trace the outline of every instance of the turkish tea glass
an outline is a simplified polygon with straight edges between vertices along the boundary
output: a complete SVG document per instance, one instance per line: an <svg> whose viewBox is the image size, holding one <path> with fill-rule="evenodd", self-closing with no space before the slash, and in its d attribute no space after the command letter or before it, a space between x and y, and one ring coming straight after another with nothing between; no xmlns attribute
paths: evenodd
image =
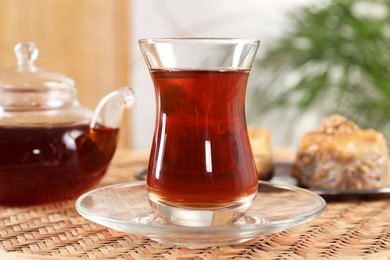
<svg viewBox="0 0 390 260"><path fill-rule="evenodd" d="M248 77L260 41L245 39L206 38L175 38L173 39L141 39L139 44L154 84L156 103L156 118L147 176L148 201L156 214L168 222L176 225L193 226L206 226L229 225L244 215L250 207L257 193L258 182L251 148L248 136L245 115L245 96Z"/></svg>

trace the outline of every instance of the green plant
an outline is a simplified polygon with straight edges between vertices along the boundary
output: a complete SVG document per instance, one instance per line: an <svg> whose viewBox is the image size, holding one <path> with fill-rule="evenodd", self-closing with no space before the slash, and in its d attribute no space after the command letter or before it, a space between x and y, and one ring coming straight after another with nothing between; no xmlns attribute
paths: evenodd
<svg viewBox="0 0 390 260"><path fill-rule="evenodd" d="M371 127L382 131L386 134L390 128L390 0L334 0L324 6L315 8L306 8L290 17L294 28L272 46L262 58L255 61L254 67L259 73L253 81L255 84L248 98L248 120L276 111L295 111L293 117L298 118L304 113L315 109L323 116L334 113L340 113L355 121L362 127Z"/></svg>

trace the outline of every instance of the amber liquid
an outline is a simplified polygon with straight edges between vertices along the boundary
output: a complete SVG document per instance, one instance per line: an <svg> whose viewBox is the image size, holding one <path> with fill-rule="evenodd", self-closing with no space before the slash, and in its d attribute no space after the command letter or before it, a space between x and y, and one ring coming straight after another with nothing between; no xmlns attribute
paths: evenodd
<svg viewBox="0 0 390 260"><path fill-rule="evenodd" d="M157 105L157 120L151 152L147 182L149 193L158 198L176 204L198 207L218 207L227 205L233 201L241 200L257 192L257 178L251 149L247 133L244 109L245 92L249 71L197 71L181 70L177 71L155 70L151 72L154 83Z"/></svg>
<svg viewBox="0 0 390 260"><path fill-rule="evenodd" d="M117 141L118 129L108 128L98 128L91 130L87 124L80 124L52 127L0 127L0 203L10 205L24 205L41 203L73 198L92 187L102 178L115 151Z"/></svg>

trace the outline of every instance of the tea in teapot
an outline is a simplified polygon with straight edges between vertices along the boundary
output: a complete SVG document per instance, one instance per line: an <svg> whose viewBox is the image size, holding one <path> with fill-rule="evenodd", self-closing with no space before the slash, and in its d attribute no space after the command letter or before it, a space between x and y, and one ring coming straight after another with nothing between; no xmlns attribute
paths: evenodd
<svg viewBox="0 0 390 260"><path fill-rule="evenodd" d="M0 70L0 203L10 205L24 205L48 202L71 198L79 195L98 183L105 173L115 151L118 139L120 122L123 109L131 107L134 99L132 89L125 87L110 93L100 102L94 112L80 105L76 98L76 91L73 80L59 74L46 71L35 67L34 62L38 54L34 44L30 42L21 42L14 48L18 62L17 69Z"/></svg>

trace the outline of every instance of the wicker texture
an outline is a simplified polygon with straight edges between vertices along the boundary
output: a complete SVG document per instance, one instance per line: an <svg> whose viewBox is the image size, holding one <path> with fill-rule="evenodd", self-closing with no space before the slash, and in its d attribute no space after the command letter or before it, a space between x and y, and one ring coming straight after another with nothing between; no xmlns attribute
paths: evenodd
<svg viewBox="0 0 390 260"><path fill-rule="evenodd" d="M31 207L0 207L0 251L0 259L45 259L56 259L72 257L81 257L93 259L258 259L306 259L331 258L356 259L390 259L390 200L386 199L382 200L329 202L326 210L321 216L310 222L290 229L286 231L264 237L259 237L243 244L231 246L204 248L190 248L169 246L157 243L145 238L119 232L101 226L85 219L78 214L74 208L74 201L67 201ZM100 185L106 185L128 181L133 179L134 171L146 163L146 154L137 154L124 151L118 151L109 171Z"/></svg>

